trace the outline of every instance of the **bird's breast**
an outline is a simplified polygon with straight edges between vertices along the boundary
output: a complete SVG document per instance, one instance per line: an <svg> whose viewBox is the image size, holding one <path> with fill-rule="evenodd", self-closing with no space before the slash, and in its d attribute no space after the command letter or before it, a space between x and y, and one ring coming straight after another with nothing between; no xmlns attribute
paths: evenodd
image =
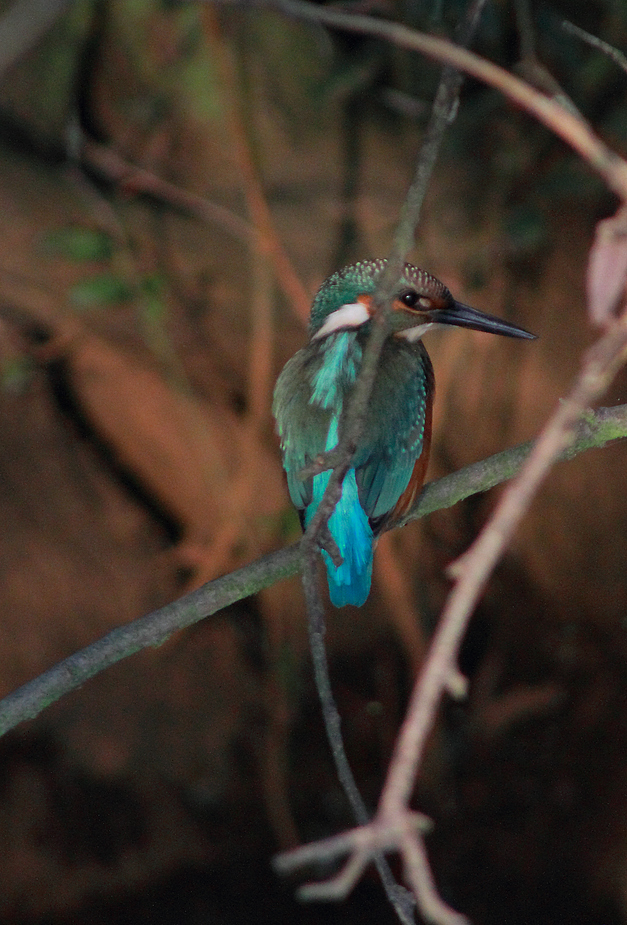
<svg viewBox="0 0 627 925"><path fill-rule="evenodd" d="M347 395L354 384L360 371L363 354L363 349L355 333L351 331L343 331L329 336L316 346L316 353L311 365L311 392L310 403L323 409L332 409L337 413L341 413Z"/></svg>

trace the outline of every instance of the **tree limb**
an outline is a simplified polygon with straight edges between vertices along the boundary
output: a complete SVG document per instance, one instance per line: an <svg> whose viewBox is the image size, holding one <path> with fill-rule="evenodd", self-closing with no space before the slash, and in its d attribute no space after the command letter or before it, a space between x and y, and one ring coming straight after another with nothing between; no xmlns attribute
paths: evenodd
<svg viewBox="0 0 627 925"><path fill-rule="evenodd" d="M301 543L296 544L262 557L242 568L210 582L182 598L111 632L97 641L70 656L0 701L0 736L19 724L40 714L46 707L110 666L144 648L161 645L173 634L278 581L294 576L301 568ZM529 455L533 444L525 443L492 456L427 485L402 524L455 504L467 497L486 490L513 477ZM561 454L561 459L569 459L584 451L627 436L627 404L589 413L578 425L573 441Z"/></svg>

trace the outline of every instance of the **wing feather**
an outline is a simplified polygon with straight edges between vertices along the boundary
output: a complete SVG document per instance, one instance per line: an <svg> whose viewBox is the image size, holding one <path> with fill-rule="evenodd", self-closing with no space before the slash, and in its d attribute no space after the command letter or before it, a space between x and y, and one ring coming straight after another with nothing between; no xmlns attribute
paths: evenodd
<svg viewBox="0 0 627 925"><path fill-rule="evenodd" d="M432 400L434 388L432 366L426 351L420 342L412 344L390 340L386 343L381 360L381 370L375 382L361 442L355 461L361 503L371 520L377 520L393 509L410 482L416 462L422 453L427 409Z"/></svg>

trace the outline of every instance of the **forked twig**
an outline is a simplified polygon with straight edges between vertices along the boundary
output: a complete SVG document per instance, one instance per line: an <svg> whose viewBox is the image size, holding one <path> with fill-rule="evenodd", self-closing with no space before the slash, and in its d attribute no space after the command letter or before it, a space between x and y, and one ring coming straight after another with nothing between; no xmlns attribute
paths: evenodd
<svg viewBox="0 0 627 925"><path fill-rule="evenodd" d="M440 702L452 679L458 677L457 657L472 611L491 573L552 464L567 448L580 418L590 404L599 398L627 357L627 307L585 355L582 369L569 395L559 406L541 433L519 475L504 493L492 517L476 541L452 568L456 584L448 599L432 642L428 660L414 688L389 768L376 816L367 827L370 831L370 840L355 841L353 851L359 851L361 869L365 864L363 853L365 845L381 844L381 832L404 832L395 844L416 887L427 883L430 876L427 857L419 833L411 831L409 803L414 788L417 772ZM425 907L425 896L417 894L423 914L441 925L460 925L465 920L446 905ZM308 846L307 861L328 859L329 841ZM318 884L317 898L330 898L337 893L337 882L330 881L330 893L325 893L325 884Z"/></svg>

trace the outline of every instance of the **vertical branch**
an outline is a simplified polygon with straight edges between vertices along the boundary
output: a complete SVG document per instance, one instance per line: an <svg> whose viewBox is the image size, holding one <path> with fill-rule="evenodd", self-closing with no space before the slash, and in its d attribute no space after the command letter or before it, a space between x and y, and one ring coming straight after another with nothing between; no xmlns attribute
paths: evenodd
<svg viewBox="0 0 627 925"><path fill-rule="evenodd" d="M454 121L457 111L464 74L449 65L444 65L434 101L432 111L422 143L414 177L401 212L389 263L397 261L400 265L398 276L402 270L402 264L414 242L414 237L428 186L446 128ZM456 40L458 45L464 47L469 45L476 29L486 0L472 0L464 18L457 29ZM397 284L398 275L391 284Z"/></svg>
<svg viewBox="0 0 627 925"><path fill-rule="evenodd" d="M427 189L446 128L453 120L457 110L463 76L450 66L444 66L431 115L419 155L415 174L403 207L391 254L374 297L377 307L361 370L351 401L347 422L337 448L339 458L336 462L323 498L305 534L303 541L303 583L307 608L312 659L327 734L339 778L359 825L367 825L368 813L357 787L345 752L340 725L340 719L331 689L324 643L324 611L318 587L318 548L323 537L328 540L328 521L341 494L343 480L350 465L362 428L387 330L388 304L400 277L407 254L412 245ZM401 921L405 923L413 921L413 910L408 891L396 883L387 862L380 852L375 852L374 859L387 895ZM486 0L473 0L458 33L462 42L470 42Z"/></svg>
<svg viewBox="0 0 627 925"><path fill-rule="evenodd" d="M346 422L337 449L324 457L316 471L324 471L332 461L334 467L324 496L307 532L310 537L319 537L334 509L340 494L342 481L349 467L362 428L382 349L387 333L387 314L386 303L390 301L403 269L404 262L411 247L429 182L446 128L455 119L463 77L453 66L445 65L419 155L413 180L405 200L389 258L373 298L377 309L373 319L372 331L365 350L360 374L354 389ZM459 42L470 43L486 0L473 0L459 29Z"/></svg>
<svg viewBox="0 0 627 925"><path fill-rule="evenodd" d="M341 730L341 718L333 695L324 640L325 631L324 608L320 593L318 578L319 561L316 548L304 556L303 582L308 619L309 638L317 692L319 697L326 732L340 783L346 795L358 825L366 825L369 820L369 814L355 780L345 751ZM373 859L388 898L403 925L411 925L414 921L413 909L415 904L412 894L397 883L387 861L381 852L375 852Z"/></svg>
<svg viewBox="0 0 627 925"><path fill-rule="evenodd" d="M214 54L220 71L225 102L226 117L249 216L256 235L250 237L249 262L245 276L248 285L247 300L249 309L250 327L246 414L239 442L239 467L232 480L228 497L225 501L226 516L211 546L210 574L228 566L234 545L245 531L254 496L264 475L258 471L255 447L259 445L270 406L273 348L273 305L275 290L272 270L281 275L283 286L292 293L295 306L300 310L306 297L275 233L270 212L252 155L243 115L242 91L232 56L221 35L216 12L206 5L201 12L206 41Z"/></svg>
<svg viewBox="0 0 627 925"><path fill-rule="evenodd" d="M270 405L270 396L273 343L272 316L273 285L269 273L272 254L283 253L275 232L271 215L252 155L248 134L244 122L242 92L232 56L221 34L215 10L206 5L202 11L206 38L218 61L226 103L228 126L250 220L257 233L256 239L251 244L247 297L251 330L247 391L247 418L254 438L257 434Z"/></svg>

